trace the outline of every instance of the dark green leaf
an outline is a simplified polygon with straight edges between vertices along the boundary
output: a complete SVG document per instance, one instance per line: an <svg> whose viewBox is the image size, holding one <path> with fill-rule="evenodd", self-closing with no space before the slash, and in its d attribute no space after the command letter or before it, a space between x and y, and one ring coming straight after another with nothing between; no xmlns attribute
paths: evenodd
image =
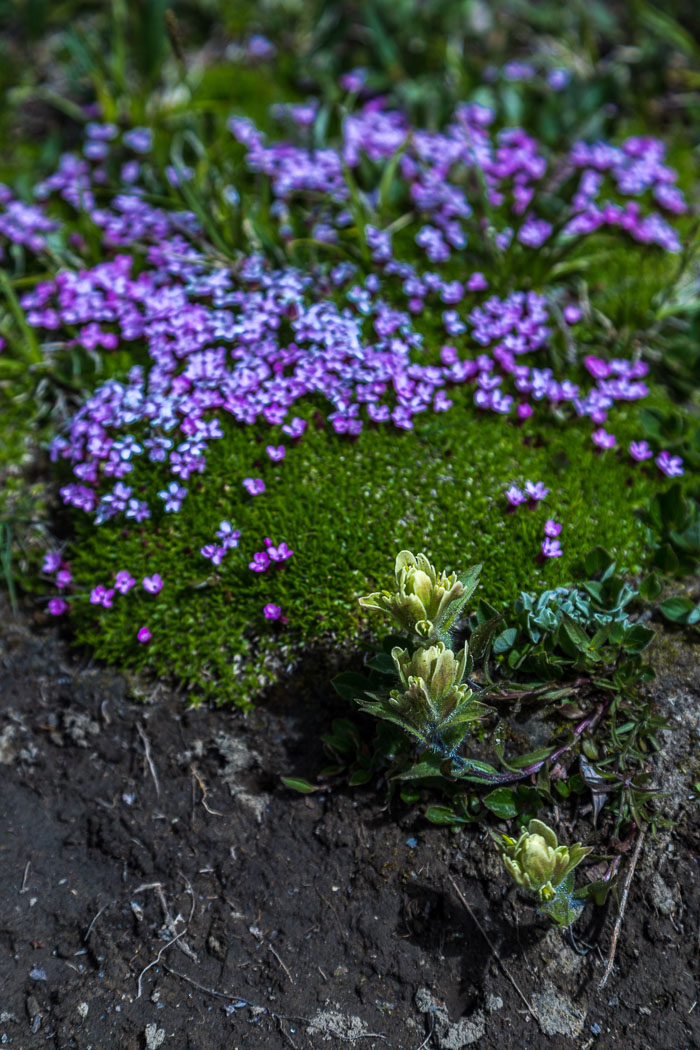
<svg viewBox="0 0 700 1050"><path fill-rule="evenodd" d="M654 630L637 623L628 628L625 634L622 644L623 648L628 652L633 653L641 653L651 642L655 634Z"/></svg>
<svg viewBox="0 0 700 1050"><path fill-rule="evenodd" d="M694 603L688 598L684 596L674 596L666 599L660 603L659 608L663 615L671 622L686 624L689 622L689 617L694 611L696 607Z"/></svg>
<svg viewBox="0 0 700 1050"><path fill-rule="evenodd" d="M477 625L470 636L469 643L469 649L475 661L480 660L488 656L489 649L493 636L498 625L502 619L500 615L491 618Z"/></svg>
<svg viewBox="0 0 700 1050"><path fill-rule="evenodd" d="M342 672L334 677L331 683L338 694L345 699L351 701L362 698L365 693L371 686L369 680L363 675L353 672Z"/></svg>
<svg viewBox="0 0 700 1050"><path fill-rule="evenodd" d="M321 789L319 787L311 784L306 780L302 778L288 777L283 776L281 779L282 783L288 788L304 794L313 793Z"/></svg>
<svg viewBox="0 0 700 1050"><path fill-rule="evenodd" d="M588 575L592 576L598 573L606 573L615 563L613 556L601 546L598 546L589 552L585 559L585 570Z"/></svg>
<svg viewBox="0 0 700 1050"><path fill-rule="evenodd" d="M467 823L466 819L458 816L452 808L446 806L434 805L428 807L425 812L426 818L431 822L438 825L451 825L463 823Z"/></svg>
<svg viewBox="0 0 700 1050"><path fill-rule="evenodd" d="M639 593L642 598L648 601L655 601L659 596L662 590L662 584L657 575L653 573L641 580L639 587Z"/></svg>
<svg viewBox="0 0 700 1050"><path fill-rule="evenodd" d="M516 795L513 789L505 787L500 787L491 792L483 799L484 805L500 819L509 819L517 815L519 811L519 807L516 802Z"/></svg>
<svg viewBox="0 0 700 1050"><path fill-rule="evenodd" d="M358 769L349 778L348 783L351 787L363 785L367 783L370 780L372 775L371 770L367 769Z"/></svg>
<svg viewBox="0 0 700 1050"><path fill-rule="evenodd" d="M365 666L380 673L386 675L396 676L396 668L392 658L388 653L380 652L371 658Z"/></svg>

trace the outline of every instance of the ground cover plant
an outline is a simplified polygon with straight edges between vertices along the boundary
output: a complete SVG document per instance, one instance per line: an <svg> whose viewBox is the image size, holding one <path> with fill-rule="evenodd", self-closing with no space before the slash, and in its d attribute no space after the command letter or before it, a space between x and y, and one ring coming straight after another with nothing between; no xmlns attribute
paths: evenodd
<svg viewBox="0 0 700 1050"><path fill-rule="evenodd" d="M53 460L70 463L73 477L61 487L63 502L91 516L92 524L79 523L71 552L49 552L44 569L58 585L48 611L70 612L78 634L102 655L171 669L206 695L245 701L286 627L299 638L325 629L345 634L355 625L344 613L353 578L369 573L375 552L426 534L441 552L456 534L471 557L503 547L492 599L517 593L526 575L559 583L595 537L625 552L631 570L644 562L645 533L634 514L667 477L684 477L684 458L643 435L635 402L650 397L663 409L664 393L650 391L640 328L685 276L689 257L680 240L687 206L657 139L634 137L617 146L579 142L558 158L521 129L492 130L493 113L478 103L460 107L443 133L422 131L379 101L335 113L340 144L309 148L318 134L315 105L276 107L296 140L268 144L247 118L232 117L229 168L212 171L202 141L188 134L169 141L170 164L160 171L150 129L88 122L81 156L69 153L37 188L32 206L5 192L4 234L23 252L58 255L64 268L20 297L24 331L40 332L49 356L79 347L129 371L98 386L50 447ZM381 512L381 535L371 549L353 513L338 514L339 505ZM616 303L601 280L604 266L631 269L641 259ZM192 640L187 654L167 626L173 614ZM313 507L314 543L305 553L302 538ZM623 509L616 498L621 485L630 491Z"/></svg>
<svg viewBox="0 0 700 1050"><path fill-rule="evenodd" d="M668 837L698 789L691 730L681 720L662 654L669 637L685 647L697 634L700 606L692 577L700 560L699 287L696 174L690 145L699 112L692 11L663 12L649 4L551 6L504 0L500 17L480 2L222 5L19 4L0 43L0 83L9 85L0 131L11 145L0 165L0 568L16 616L24 599L39 626L55 626L101 661L149 672L154 701L172 686L198 711L183 712L172 782L201 794L205 820L223 818L206 800L218 776L258 825L282 801L306 830L314 812L369 814L392 833L376 849L382 881L393 863L409 936L431 958L460 943L457 926L417 884L421 874L384 856L419 849L416 828L459 864L479 836L478 885L526 939L553 921L582 959L617 911L604 984L611 971L630 886L645 841ZM199 856L194 803L187 832L161 793L148 709L126 712L121 684L110 694L158 798L158 870L173 835ZM110 765L110 705L85 717L55 698L48 710L43 683L36 727L57 748L96 740ZM13 708L0 732L0 760L34 774L42 749ZM166 949L196 926L192 871L190 920L172 916L161 885L162 927L149 916L149 930L170 940L138 976L137 992ZM110 816L86 822L88 850L129 854ZM438 1046L458 1038L445 1009L417 990ZM248 933L294 978L252 910ZM340 825L327 835L330 862L350 872ZM197 990L227 1000L227 1019L255 1004L196 983ZM99 807L142 806L133 784ZM220 931L211 927L200 951L224 958ZM305 856L301 829L278 854ZM35 1033L43 1012L31 996L25 1007ZM544 989L532 1015L541 1026L549 1008ZM205 721L218 735L186 740ZM136 846L151 836L129 817ZM128 922L143 923L144 908L131 902ZM283 1024L269 1003L254 1015Z"/></svg>

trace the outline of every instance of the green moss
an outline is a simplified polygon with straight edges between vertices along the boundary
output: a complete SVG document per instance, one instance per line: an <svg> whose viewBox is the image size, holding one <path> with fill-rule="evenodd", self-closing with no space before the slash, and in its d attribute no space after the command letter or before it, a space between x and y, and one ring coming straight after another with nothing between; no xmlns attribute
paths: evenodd
<svg viewBox="0 0 700 1050"><path fill-rule="evenodd" d="M225 438L213 444L205 474L188 480L189 494L179 515L160 513L142 526L107 523L95 529L87 517L79 516L71 559L76 585L73 619L79 639L93 645L99 657L174 673L202 695L222 700L251 700L265 661L282 640L307 643L325 634L346 638L374 621L358 609L357 597L390 579L397 549L424 550L438 566L461 570L478 561L484 564L480 595L497 605L513 599L520 590L556 585L575 575L585 553L598 543L616 552L625 568L637 572L644 561L645 530L634 513L659 486L657 471L633 463L625 449L631 439L640 435L635 406L615 416L619 451L598 453L590 442L591 423L530 422L523 427L473 411L468 390L458 390L450 413L422 419L412 433L385 427L369 430L353 443L316 424L319 415L308 409L309 431L279 465L269 462L264 450L270 431L229 424ZM242 531L240 544L216 570L199 552L225 518ZM523 506L510 513L503 493L509 483L542 479L551 494L533 510ZM128 569L140 582L126 597L116 593L112 610L89 605L89 592L98 582L108 586L119 569ZM258 575L247 567L266 536L289 544L295 555L283 566ZM538 561L546 518L562 521L563 558ZM139 496L151 496L171 478L165 472L154 479L153 466L141 463L129 480ZM290 621L286 629L264 620L262 609L268 601L280 605ZM260 497L248 497L240 481L248 475L263 476L268 490ZM166 584L156 598L141 589L141 577L159 571ZM140 626L149 626L153 638L148 646L139 645L135 637Z"/></svg>

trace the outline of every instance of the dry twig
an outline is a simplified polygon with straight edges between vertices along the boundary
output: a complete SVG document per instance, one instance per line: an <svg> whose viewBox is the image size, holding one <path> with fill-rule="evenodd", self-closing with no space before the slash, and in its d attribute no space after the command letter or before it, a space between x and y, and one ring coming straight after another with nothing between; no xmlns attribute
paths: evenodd
<svg viewBox="0 0 700 1050"><path fill-rule="evenodd" d="M136 723L136 728L143 745L146 761L155 786L157 796L160 796L160 787L156 769L151 754L150 743L146 734L140 723Z"/></svg>
<svg viewBox="0 0 700 1050"><path fill-rule="evenodd" d="M612 971L619 937L630 888L635 869L641 850L645 835L645 831L640 831L633 856L626 877L617 917L613 933L610 952L605 972L598 986L598 992L602 991L606 984Z"/></svg>
<svg viewBox="0 0 700 1050"><path fill-rule="evenodd" d="M512 985L527 1008L539 1025L540 1023L538 1015L520 988L505 964L500 957L488 935L481 925L476 916L455 882L450 874L449 880L458 897L467 910L482 936L488 945L493 955L502 971Z"/></svg>

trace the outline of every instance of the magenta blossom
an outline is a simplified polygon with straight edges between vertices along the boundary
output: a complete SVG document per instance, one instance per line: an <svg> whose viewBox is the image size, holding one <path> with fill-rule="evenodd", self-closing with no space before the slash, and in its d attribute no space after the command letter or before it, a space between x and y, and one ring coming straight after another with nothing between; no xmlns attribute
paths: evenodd
<svg viewBox="0 0 700 1050"><path fill-rule="evenodd" d="M282 427L282 431L295 439L301 438L307 428L307 421L299 417L293 417L289 424L284 424Z"/></svg>
<svg viewBox="0 0 700 1050"><path fill-rule="evenodd" d="M114 586L120 593L125 594L136 584L135 578L131 576L129 572L123 569L116 574Z"/></svg>
<svg viewBox="0 0 700 1050"><path fill-rule="evenodd" d="M59 552L48 552L45 556L42 569L45 573L52 573L59 569L62 560Z"/></svg>
<svg viewBox="0 0 700 1050"><path fill-rule="evenodd" d="M51 614L57 616L63 614L69 607L67 602L63 598L57 597L48 601L48 609Z"/></svg>
<svg viewBox="0 0 700 1050"><path fill-rule="evenodd" d="M242 483L247 492L253 496L262 494L266 488L264 481L259 478L253 478L249 477L244 479Z"/></svg>
<svg viewBox="0 0 700 1050"><path fill-rule="evenodd" d="M266 451L270 459L274 462L279 462L285 458L286 453L286 449L284 445L277 446L267 445L266 447Z"/></svg>
<svg viewBox="0 0 700 1050"><path fill-rule="evenodd" d="M150 630L144 626L139 629L137 633L137 639L141 644L146 644L150 641L152 636Z"/></svg>
<svg viewBox="0 0 700 1050"><path fill-rule="evenodd" d="M59 570L56 576L56 584L59 589L64 589L71 583L72 577L70 570L65 568Z"/></svg>
<svg viewBox="0 0 700 1050"><path fill-rule="evenodd" d="M518 419L523 420L532 416L533 412L532 406L527 403L520 403L517 407L517 415Z"/></svg>
<svg viewBox="0 0 700 1050"><path fill-rule="evenodd" d="M524 494L515 484L511 484L509 488L505 491L506 498L511 506L515 507L526 501L526 498Z"/></svg>
<svg viewBox="0 0 700 1050"><path fill-rule="evenodd" d="M611 371L610 366L603 360L592 355L584 357L584 365L591 375L596 379L605 379L610 375Z"/></svg>
<svg viewBox="0 0 700 1050"><path fill-rule="evenodd" d="M653 453L647 442L643 440L638 442L632 442L629 447L629 451L632 458L639 462L643 461L652 457Z"/></svg>
<svg viewBox="0 0 700 1050"><path fill-rule="evenodd" d="M98 585L91 591L90 598L90 603L96 605L101 605L106 608L111 608L114 594L115 593L113 588L107 589L102 585Z"/></svg>
<svg viewBox="0 0 700 1050"><path fill-rule="evenodd" d="M616 444L616 437L605 430L605 429L601 427L593 432L592 437L593 443L599 448L605 450L613 448Z"/></svg>
<svg viewBox="0 0 700 1050"><path fill-rule="evenodd" d="M163 589L163 581L161 577L157 572L150 577L147 576L143 578L142 583L144 589L151 594L156 595Z"/></svg>
<svg viewBox="0 0 700 1050"><path fill-rule="evenodd" d="M664 450L656 457L655 463L658 467L666 476L671 477L680 476L684 474L683 459L679 456L672 456L668 451Z"/></svg>
<svg viewBox="0 0 700 1050"><path fill-rule="evenodd" d="M554 539L561 533L562 525L552 519L548 519L545 523L544 530L546 537Z"/></svg>
<svg viewBox="0 0 700 1050"><path fill-rule="evenodd" d="M272 603L267 603L263 609L263 613L266 619L274 621L280 619L282 612L281 607Z"/></svg>
<svg viewBox="0 0 700 1050"><path fill-rule="evenodd" d="M266 553L262 552L256 552L253 556L252 560L249 564L250 569L256 572L265 572L269 566L270 562L270 559Z"/></svg>
<svg viewBox="0 0 700 1050"><path fill-rule="evenodd" d="M542 542L541 548L542 554L546 558L552 558L561 557L563 553L559 540L548 537L546 537Z"/></svg>
<svg viewBox="0 0 700 1050"><path fill-rule="evenodd" d="M525 484L525 491L530 500L535 501L541 501L548 495L549 491L544 485L543 482L539 481L534 483L528 480Z"/></svg>
<svg viewBox="0 0 700 1050"><path fill-rule="evenodd" d="M288 548L287 544L283 542L276 546L273 543L269 538L265 538L264 542L266 547L266 552L271 561L279 563L286 561L292 556L294 552Z"/></svg>
<svg viewBox="0 0 700 1050"><path fill-rule="evenodd" d="M565 320L567 324L571 325L575 324L581 320L582 314L578 306L572 304L566 306L563 311L564 320Z"/></svg>

